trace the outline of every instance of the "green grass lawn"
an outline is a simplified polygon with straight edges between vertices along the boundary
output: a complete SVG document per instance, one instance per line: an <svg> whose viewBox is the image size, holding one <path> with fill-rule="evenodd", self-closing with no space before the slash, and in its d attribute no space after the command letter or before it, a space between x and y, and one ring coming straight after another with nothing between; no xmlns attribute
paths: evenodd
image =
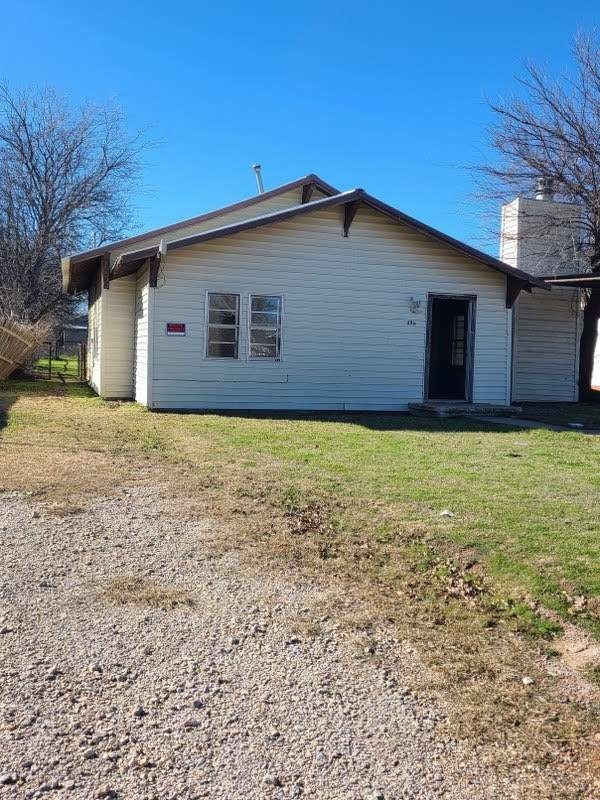
<svg viewBox="0 0 600 800"><path fill-rule="evenodd" d="M513 429L475 421L426 419L399 413L259 415L152 413L133 403L108 403L97 399L86 387L65 387L57 397L55 384L6 382L2 387L7 408L4 441L52 443L153 459L157 465L184 464L190 481L211 481L225 492L269 497L275 503L297 507L323 502L330 510L336 535L369 539L382 547L382 575L393 547L413 558L411 569L420 570L420 559L431 559L432 551L446 557L475 563L499 594L515 601L533 600L600 635L600 525L598 514L600 495L600 438L573 432ZM453 516L439 516L447 508Z"/></svg>
<svg viewBox="0 0 600 800"><path fill-rule="evenodd" d="M64 356L53 356L51 361L52 375L56 376L60 374L69 379L78 379L78 359L77 355L66 355ZM37 360L35 364L35 369L42 375L47 376L50 363L50 359L46 356Z"/></svg>

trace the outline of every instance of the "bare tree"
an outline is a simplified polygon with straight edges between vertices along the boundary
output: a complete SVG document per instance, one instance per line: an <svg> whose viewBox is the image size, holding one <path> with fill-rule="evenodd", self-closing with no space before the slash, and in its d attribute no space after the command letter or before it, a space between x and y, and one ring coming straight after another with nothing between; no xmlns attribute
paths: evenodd
<svg viewBox="0 0 600 800"><path fill-rule="evenodd" d="M61 293L60 257L67 253L98 245L122 235L130 221L130 197L139 174L139 158L145 145L140 136L130 137L125 133L120 109L112 105L73 107L50 89L14 93L5 85L0 85L0 315L12 313L24 321L36 322L43 316L57 321L69 315L75 301Z"/></svg>
<svg viewBox="0 0 600 800"><path fill-rule="evenodd" d="M573 262L578 268L592 272L600 272L600 46L593 34L581 34L576 37L573 47L575 70L557 78L550 77L534 64L527 65L523 76L518 79L520 94L505 101L489 104L496 118L490 129L490 141L497 157L495 162L478 168L485 181L485 192L488 197L506 197L507 189L514 195L530 195L539 178L543 177L556 194L558 200L578 205L578 212L569 223L575 228L573 240ZM580 398L591 397L591 381L600 307L600 289L586 291L580 355ZM546 220L539 218L529 232L536 231L543 237L557 220L549 215Z"/></svg>

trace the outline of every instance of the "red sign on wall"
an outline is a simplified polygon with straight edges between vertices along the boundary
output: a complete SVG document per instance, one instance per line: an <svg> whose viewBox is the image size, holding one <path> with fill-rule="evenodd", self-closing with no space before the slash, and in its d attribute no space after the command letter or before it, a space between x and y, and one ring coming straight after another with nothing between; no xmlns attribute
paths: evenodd
<svg viewBox="0 0 600 800"><path fill-rule="evenodd" d="M178 322L166 322L166 334L172 336L186 336L186 324Z"/></svg>

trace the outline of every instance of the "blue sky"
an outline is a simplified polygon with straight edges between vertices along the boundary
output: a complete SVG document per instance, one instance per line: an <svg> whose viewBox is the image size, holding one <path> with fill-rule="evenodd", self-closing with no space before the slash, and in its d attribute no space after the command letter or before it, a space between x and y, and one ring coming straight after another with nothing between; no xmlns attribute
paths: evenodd
<svg viewBox="0 0 600 800"><path fill-rule="evenodd" d="M130 129L146 128L159 145L145 158L144 189L137 200L139 229L166 224L256 193L251 163L262 162L266 189L313 171L342 189L360 186L405 211L457 237L484 247L479 209L472 199L473 180L465 166L486 158L485 127L490 119L485 100L510 92L524 59L531 58L559 71L569 64L569 44L578 27L593 28L600 18L597 2L582 0L572 3L532 0L499 3L473 2L327 2L185 2L181 0L157 3L134 0L90 2L26 1L2 5L3 45L0 57L0 77L15 86L47 83L76 101L115 98L125 109Z"/></svg>

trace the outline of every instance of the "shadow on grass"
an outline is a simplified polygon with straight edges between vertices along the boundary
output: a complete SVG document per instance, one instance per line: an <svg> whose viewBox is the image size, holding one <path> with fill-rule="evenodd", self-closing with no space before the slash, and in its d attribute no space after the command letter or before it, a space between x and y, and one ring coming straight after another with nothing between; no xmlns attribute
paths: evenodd
<svg viewBox="0 0 600 800"><path fill-rule="evenodd" d="M21 396L52 397L95 397L94 392L85 384L74 382L64 382L57 380L50 380L20 375L0 381L0 433L8 423L11 407Z"/></svg>
<svg viewBox="0 0 600 800"><path fill-rule="evenodd" d="M205 416L217 416L229 418L283 422L330 423L360 426L376 431L388 432L401 431L461 432L494 432L511 433L524 430L516 426L494 424L491 417L489 422L467 417L441 417L414 415L407 411L382 412L378 411L347 412L337 411L316 411L312 412L260 410L247 411L241 410L219 410L155 409L153 413Z"/></svg>

